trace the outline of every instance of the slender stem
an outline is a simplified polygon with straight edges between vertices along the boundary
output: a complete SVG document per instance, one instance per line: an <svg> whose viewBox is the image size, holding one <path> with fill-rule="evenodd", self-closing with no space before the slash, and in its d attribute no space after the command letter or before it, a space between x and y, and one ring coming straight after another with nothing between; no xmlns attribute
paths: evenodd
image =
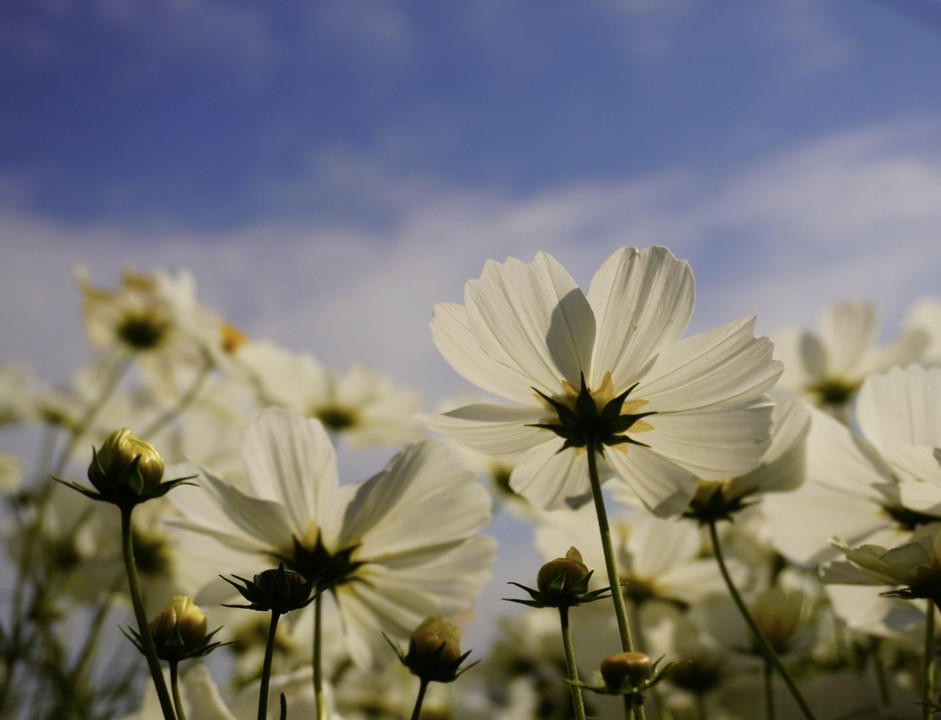
<svg viewBox="0 0 941 720"><path fill-rule="evenodd" d="M421 714L421 710L424 698L429 682L427 679L421 678L420 683L419 690L411 717L411 720L419 720Z"/></svg>
<svg viewBox="0 0 941 720"><path fill-rule="evenodd" d="M178 720L186 720L182 699L180 692L178 673L178 661L169 662L170 678L174 705Z"/></svg>
<svg viewBox="0 0 941 720"><path fill-rule="evenodd" d="M569 622L569 606L560 606L559 610L567 673L570 684L573 706L576 720L586 720L586 716L582 692L581 688L574 683L579 683L579 676L576 663L572 638Z"/></svg>
<svg viewBox="0 0 941 720"><path fill-rule="evenodd" d="M763 673L763 680L765 701L766 713L766 720L775 720L775 708L772 682L773 680L773 667L770 661L766 658L764 662Z"/></svg>
<svg viewBox="0 0 941 720"><path fill-rule="evenodd" d="M313 668L313 682L317 713L317 720L327 720L327 714L326 699L323 686L322 647L322 594L318 594L314 602L314 621L313 654L312 662Z"/></svg>
<svg viewBox="0 0 941 720"><path fill-rule="evenodd" d="M602 544L608 580L615 610L621 643L623 651L634 651L627 611L620 585L620 580L612 543L610 529L605 508L597 465L596 447L590 442L586 448L588 458L589 476Z"/></svg>
<svg viewBox="0 0 941 720"><path fill-rule="evenodd" d="M280 613L272 611L261 676L260 685L258 711L258 720L266 720L267 715L269 684L276 636Z"/></svg>
<svg viewBox="0 0 941 720"><path fill-rule="evenodd" d="M882 645L878 638L874 638L870 646L870 659L872 663L876 677L879 694L880 702L883 707L889 707L891 703L891 699L889 686L881 651Z"/></svg>
<svg viewBox="0 0 941 720"><path fill-rule="evenodd" d="M180 415L189 407L199 394L209 375L214 366L212 362L207 358L203 366L188 389L173 406L154 420L142 433L141 437L146 438L151 437L168 424L176 417Z"/></svg>
<svg viewBox="0 0 941 720"><path fill-rule="evenodd" d="M932 600L928 600L926 611L923 666L922 683L922 720L928 720L931 715L933 677L932 669L934 656L934 624L935 606Z"/></svg>
<svg viewBox="0 0 941 720"><path fill-rule="evenodd" d="M715 520L710 520L709 525L710 535L714 552L719 568L730 594L740 613L757 641L760 645L767 659L781 676L802 713L807 720L815 720L814 716L795 683L765 635L757 625L733 582L728 570L721 550Z"/></svg>
<svg viewBox="0 0 941 720"><path fill-rule="evenodd" d="M696 716L697 720L707 720L705 696L705 692L697 692L695 695L695 702Z"/></svg>
<svg viewBox="0 0 941 720"><path fill-rule="evenodd" d="M137 622L141 645L152 677L165 720L175 720L173 705L160 666L152 636L151 636L145 611L140 583L133 552L131 525L132 508L121 508L122 526L122 542L125 565L134 612Z"/></svg>
<svg viewBox="0 0 941 720"><path fill-rule="evenodd" d="M616 563L608 520L601 488L600 477L597 466L597 450L595 442L589 442L586 448L588 459L589 476L604 554L606 569L618 626L622 649L628 652L634 650L627 610L620 584L620 578ZM631 698L625 695L625 709L626 717L630 717L630 712L633 708L633 715L638 720L645 720L646 716L643 704L638 701L628 702Z"/></svg>

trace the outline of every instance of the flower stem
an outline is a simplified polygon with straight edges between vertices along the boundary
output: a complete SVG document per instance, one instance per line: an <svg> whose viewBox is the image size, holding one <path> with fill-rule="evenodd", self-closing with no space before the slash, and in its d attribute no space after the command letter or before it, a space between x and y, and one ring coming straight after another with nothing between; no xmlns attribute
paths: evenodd
<svg viewBox="0 0 941 720"><path fill-rule="evenodd" d="M178 672L178 662L174 661L169 663L170 679L174 705L178 720L186 720L185 713L180 692Z"/></svg>
<svg viewBox="0 0 941 720"><path fill-rule="evenodd" d="M869 658L873 666L879 691L879 696L882 707L886 708L891 705L891 697L883 659L882 646L879 639L874 638L871 643L870 648L871 652Z"/></svg>
<svg viewBox="0 0 941 720"><path fill-rule="evenodd" d="M420 683L419 690L411 717L411 720L419 720L421 714L421 710L424 698L429 682L427 679L421 678Z"/></svg>
<svg viewBox="0 0 941 720"><path fill-rule="evenodd" d="M317 713L317 720L327 720L327 714L326 699L323 687L322 648L322 592L314 601L314 629L312 666L313 664L313 682Z"/></svg>
<svg viewBox="0 0 941 720"><path fill-rule="evenodd" d="M932 670L934 657L934 624L935 606L933 601L929 599L927 602L925 627L924 650L922 682L922 720L928 720L931 715L933 676Z"/></svg>
<svg viewBox="0 0 941 720"><path fill-rule="evenodd" d="M626 607L620 587L620 579L615 559L609 524L605 507L597 465L596 449L594 443L589 443L587 448L589 476L603 550L608 580L615 611L623 651L630 651L634 650Z"/></svg>
<svg viewBox="0 0 941 720"><path fill-rule="evenodd" d="M597 464L597 446L595 442L589 442L586 447L588 462L589 476L604 555L606 569L623 651L629 652L634 650L627 610L620 584L620 578L616 563L608 520L601 488L601 484ZM632 708L634 717L638 720L644 720L646 716L643 704L637 701L629 703L625 700L625 716L629 717Z"/></svg>
<svg viewBox="0 0 941 720"><path fill-rule="evenodd" d="M720 571L731 596L739 611L749 628L760 645L767 659L781 676L802 713L807 720L816 720L813 714L790 675L772 646L753 618L732 580L727 568L722 552L718 537L715 520L709 520L710 536L714 552Z"/></svg>
<svg viewBox="0 0 941 720"><path fill-rule="evenodd" d="M574 648L569 622L569 606L561 605L559 609L568 680L572 683L570 687L574 711L576 720L586 720L584 702L581 688L574 683L579 683L579 677L575 659Z"/></svg>
<svg viewBox="0 0 941 720"><path fill-rule="evenodd" d="M199 394L214 365L211 361L207 358L195 379L184 395L181 396L177 403L155 419L140 436L146 438L154 435L176 417L180 415L189 407Z"/></svg>
<svg viewBox="0 0 941 720"><path fill-rule="evenodd" d="M133 552L131 522L132 508L121 508L122 526L122 543L125 565L134 612L137 622L141 645L152 677L165 720L175 720L173 705L160 666L152 636L151 636L145 611L140 583Z"/></svg>
<svg viewBox="0 0 941 720"><path fill-rule="evenodd" d="M272 611L264 658L260 683L258 711L258 720L266 720L267 715L268 697L270 678L277 628L280 616L280 613Z"/></svg>
<svg viewBox="0 0 941 720"><path fill-rule="evenodd" d="M775 720L775 713L773 689L772 683L773 677L773 667L770 661L766 658L764 662L763 673L763 680L766 711L766 720Z"/></svg>

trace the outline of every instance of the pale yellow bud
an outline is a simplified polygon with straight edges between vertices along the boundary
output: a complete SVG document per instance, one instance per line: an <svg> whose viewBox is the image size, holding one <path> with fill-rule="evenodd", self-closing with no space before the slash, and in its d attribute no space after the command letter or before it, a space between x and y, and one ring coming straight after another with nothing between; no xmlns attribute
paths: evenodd
<svg viewBox="0 0 941 720"><path fill-rule="evenodd" d="M108 492L126 483L126 476L136 458L139 457L138 470L143 481L142 493L159 484L163 478L164 466L163 459L155 448L149 443L136 437L129 429L125 428L110 433L96 454L97 464L93 462L89 469L89 479L101 492Z"/></svg>
<svg viewBox="0 0 941 720"><path fill-rule="evenodd" d="M184 650L190 650L196 648L205 637L208 629L208 621L202 610L196 605L191 597L185 596L176 596L173 600L150 625L150 631L155 643L159 646L168 642L174 635L177 629L182 640Z"/></svg>
<svg viewBox="0 0 941 720"><path fill-rule="evenodd" d="M640 687L644 681L650 678L652 674L652 662L649 656L640 652L623 652L608 657L603 660L600 667L601 674L608 688L622 688L626 681L633 687Z"/></svg>
<svg viewBox="0 0 941 720"><path fill-rule="evenodd" d="M548 562L541 567L537 576L537 588L542 592L550 591L550 586L560 575L564 576L561 591L569 590L586 577L589 573L587 566L583 563L583 559L579 551L574 547L570 547L564 558L557 558Z"/></svg>

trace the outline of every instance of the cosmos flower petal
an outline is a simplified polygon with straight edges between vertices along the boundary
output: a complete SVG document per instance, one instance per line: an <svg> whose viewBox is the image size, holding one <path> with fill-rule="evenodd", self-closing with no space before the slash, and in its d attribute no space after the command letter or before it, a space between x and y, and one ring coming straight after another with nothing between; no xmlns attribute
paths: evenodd
<svg viewBox="0 0 941 720"><path fill-rule="evenodd" d="M701 536L697 527L691 523L674 519L663 520L649 515L643 515L633 524L625 544L632 558L631 573L642 578L658 578L671 567L692 560L698 554L701 544Z"/></svg>
<svg viewBox="0 0 941 720"><path fill-rule="evenodd" d="M770 443L769 435L773 405L768 398L760 398L747 404L682 413L655 415L646 419L652 428L649 432L638 433L633 436L650 446L651 450L705 480L719 481L740 475L756 468Z"/></svg>
<svg viewBox="0 0 941 720"><path fill-rule="evenodd" d="M813 333L797 328L785 328L773 333L774 357L783 364L783 371L780 380L782 386L795 390L809 386L827 375L827 361L826 350L820 340Z"/></svg>
<svg viewBox="0 0 941 720"><path fill-rule="evenodd" d="M609 257L594 275L586 296L598 323L589 381L595 387L601 382L605 373L610 372L615 384L614 392L619 393L635 381L638 369L652 356L681 337L689 322L693 310L695 293L693 276L688 263L676 259L668 249L656 246L640 250L633 248L621 248Z"/></svg>
<svg viewBox="0 0 941 720"><path fill-rule="evenodd" d="M830 372L852 371L869 348L874 344L878 334L879 324L876 308L870 303L865 301L844 301L827 307L820 318L818 326L821 337L829 339L827 358Z"/></svg>
<svg viewBox="0 0 941 720"><path fill-rule="evenodd" d="M862 432L882 454L893 468L912 479L926 481L941 485L941 469L934 458L934 449L941 446L941 368L925 368L915 365L904 369L894 368L884 374L869 375L860 391L857 406L857 418Z"/></svg>
<svg viewBox="0 0 941 720"><path fill-rule="evenodd" d="M339 547L358 545L357 558L389 557L412 548L432 546L469 537L483 528L490 519L491 499L486 490L475 482L474 476L442 441L426 441L408 447L393 458L382 472L357 486L345 512Z"/></svg>
<svg viewBox="0 0 941 720"><path fill-rule="evenodd" d="M548 254L539 252L530 264L511 258L502 264L487 260L479 280L468 280L465 286L465 304L470 329L483 351L493 359L532 379L531 383L547 394L557 394L561 390L560 379L579 388L581 371L591 366L591 353L595 338L595 319L588 301L564 268Z"/></svg>
<svg viewBox="0 0 941 720"><path fill-rule="evenodd" d="M606 453L606 457L622 479L648 508L656 515L662 517L678 514L687 507L694 494L698 480L693 474L646 448L638 446L629 446L625 451L624 446L615 446Z"/></svg>
<svg viewBox="0 0 941 720"><path fill-rule="evenodd" d="M439 415L422 415L418 418L429 427L469 447L491 455L506 455L522 452L550 440L553 436L550 432L531 425L545 422L546 411L542 409L491 404L473 404Z"/></svg>
<svg viewBox="0 0 941 720"><path fill-rule="evenodd" d="M873 349L865 359L865 366L862 368L863 372L882 372L894 367L904 367L917 361L930 343L930 335L923 329L912 329L903 333L893 341L881 347Z"/></svg>
<svg viewBox="0 0 941 720"><path fill-rule="evenodd" d="M471 330L465 307L454 303L437 303L434 308L431 329L434 342L440 353L457 372L481 388L498 396L524 404L532 405L534 401L533 380L514 367L507 366L494 359L483 350Z"/></svg>
<svg viewBox="0 0 941 720"><path fill-rule="evenodd" d="M326 521L336 515L336 490L339 484L334 448L319 421L305 418L284 408L272 407L267 409L248 427L241 446L242 456L251 484L257 496L277 503L290 518L290 526L297 538L305 535L313 518L322 518ZM332 528L325 528L323 533L333 536Z"/></svg>
<svg viewBox="0 0 941 720"><path fill-rule="evenodd" d="M290 548L293 542L291 520L290 516L284 507L277 502L252 496L207 473L203 478L211 492L215 495L217 502L236 526L245 533L264 545L281 548Z"/></svg>
<svg viewBox="0 0 941 720"><path fill-rule="evenodd" d="M588 476L587 454L583 450L558 452L563 444L562 438L553 438L529 450L515 466L511 475L510 487L540 509L549 510L577 507L591 499L591 491Z"/></svg>
<svg viewBox="0 0 941 720"><path fill-rule="evenodd" d="M751 400L771 388L777 380L782 370L781 363L772 361L773 346L767 338L754 336L754 318L743 318L710 330L687 337L662 350L634 393L647 401L642 410L659 412L667 410L702 408Z"/></svg>

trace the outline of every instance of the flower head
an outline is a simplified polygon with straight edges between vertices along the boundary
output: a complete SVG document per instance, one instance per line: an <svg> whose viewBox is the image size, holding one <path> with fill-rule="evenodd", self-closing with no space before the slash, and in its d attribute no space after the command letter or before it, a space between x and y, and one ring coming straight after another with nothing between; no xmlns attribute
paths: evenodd
<svg viewBox="0 0 941 720"><path fill-rule="evenodd" d="M589 496L587 451L602 453L610 477L612 467L651 510L663 516L682 512L696 488L696 477L719 480L753 470L768 444L771 404L762 394L773 385L781 370L768 340L753 337L753 319L743 319L681 340L695 303L690 267L661 246L644 249L623 248L615 252L596 273L586 294L581 291L561 265L544 252L527 264L512 258L502 265L488 260L479 279L466 282L464 306L445 302L436 306L431 328L436 345L451 366L481 388L520 405L475 404L440 415L423 417L427 425L476 449L493 454L523 453L511 476L511 487L545 510L583 503Z"/></svg>
<svg viewBox="0 0 941 720"><path fill-rule="evenodd" d="M242 491L206 470L202 486L175 500L184 517L173 524L213 538L225 547L240 552L249 568L260 554L284 563L284 567L329 586L337 602L352 657L363 668L373 665L387 649L381 633L403 639L428 615L453 612L467 607L487 580L494 553L493 540L477 535L490 518L490 498L440 442L426 442L410 446L394 457L383 471L362 483L340 486L333 448L320 422L281 408L268 408L248 429L241 447L250 487Z"/></svg>

